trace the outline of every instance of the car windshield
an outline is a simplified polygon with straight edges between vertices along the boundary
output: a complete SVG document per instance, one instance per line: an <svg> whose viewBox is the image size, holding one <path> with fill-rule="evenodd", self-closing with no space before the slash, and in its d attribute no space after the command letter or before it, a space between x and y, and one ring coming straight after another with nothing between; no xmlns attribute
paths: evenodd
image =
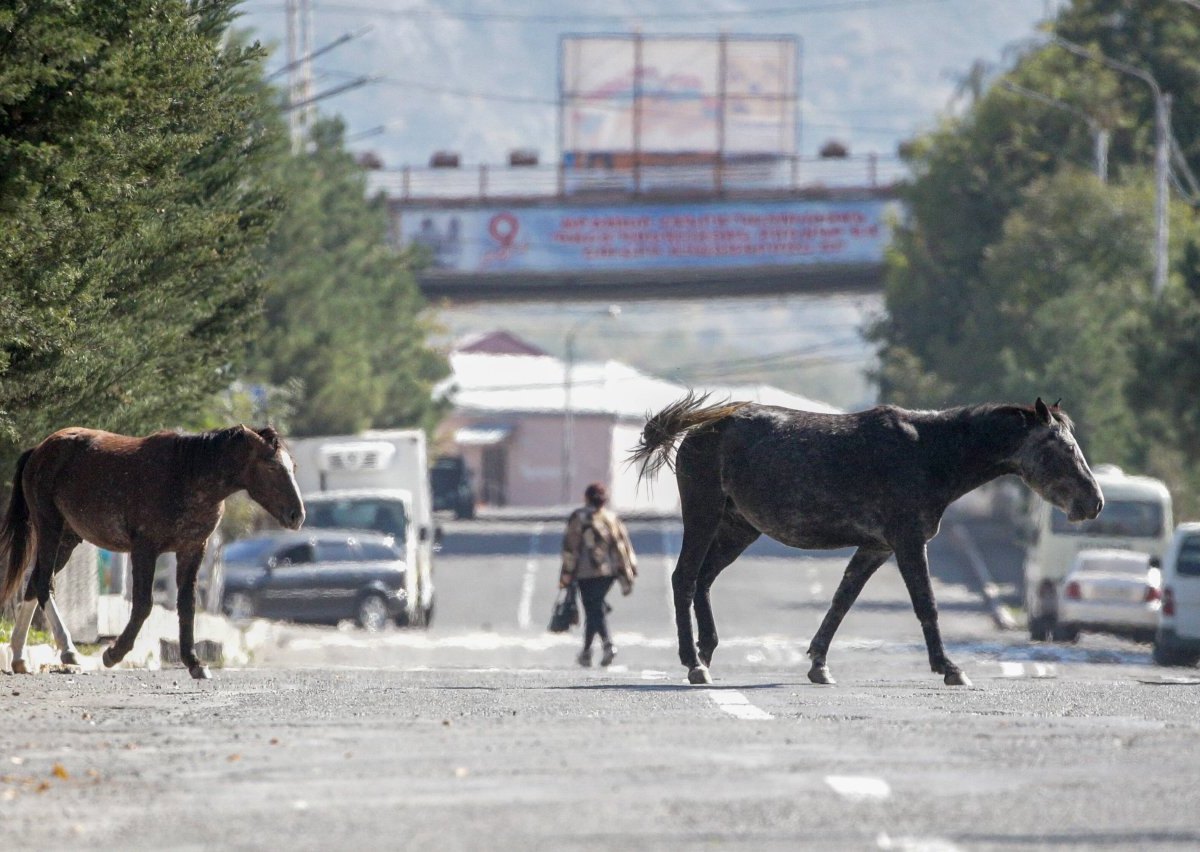
<svg viewBox="0 0 1200 852"><path fill-rule="evenodd" d="M393 535L397 541L404 541L406 534L406 518L403 504L394 500L360 498L356 499L309 501L306 526L319 528L367 529Z"/></svg>
<svg viewBox="0 0 1200 852"><path fill-rule="evenodd" d="M1180 549L1176 561L1176 573L1183 576L1200 576L1200 536L1190 536L1181 542Z"/></svg>
<svg viewBox="0 0 1200 852"><path fill-rule="evenodd" d="M1055 534L1127 537L1155 537L1161 534L1163 523L1162 505L1148 501L1114 500L1105 504L1099 516L1091 520L1075 523L1070 522L1061 510L1054 508L1050 528Z"/></svg>
<svg viewBox="0 0 1200 852"><path fill-rule="evenodd" d="M258 565L264 564L266 558L273 550L279 542L269 539L244 539L227 544L223 551L223 561L227 564Z"/></svg>

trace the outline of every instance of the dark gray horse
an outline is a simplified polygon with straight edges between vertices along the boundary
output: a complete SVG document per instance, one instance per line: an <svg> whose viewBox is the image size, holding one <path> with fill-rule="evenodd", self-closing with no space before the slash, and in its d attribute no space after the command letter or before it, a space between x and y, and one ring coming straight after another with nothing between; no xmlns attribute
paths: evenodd
<svg viewBox="0 0 1200 852"><path fill-rule="evenodd" d="M941 640L925 545L937 533L943 512L952 501L1000 475L1015 474L1074 521L1094 518L1103 507L1103 496L1074 438L1071 420L1056 406L1046 406L1039 397L1034 406L989 404L938 411L909 411L888 405L846 415L821 414L742 402L706 405L707 398L690 395L650 417L630 461L641 464L641 477L653 476L670 458L675 443L683 436L675 460L684 527L681 551L672 578L680 658L694 684L711 682L707 669L718 641L708 593L715 577L763 533L794 547L809 549L857 548L833 597L833 601L807 652L813 663L808 677L815 683L834 683L825 660L833 635L869 578L894 553L924 635L931 667L949 685L969 685L969 679L947 657ZM694 605L700 645L693 638L691 614Z"/></svg>

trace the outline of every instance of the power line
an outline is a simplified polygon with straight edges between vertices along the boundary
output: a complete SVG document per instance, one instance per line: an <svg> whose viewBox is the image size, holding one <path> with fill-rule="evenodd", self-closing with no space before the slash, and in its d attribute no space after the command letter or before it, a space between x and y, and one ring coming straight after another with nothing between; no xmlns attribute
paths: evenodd
<svg viewBox="0 0 1200 852"><path fill-rule="evenodd" d="M386 9L342 3L322 3L319 11L417 21L438 19L462 21L526 24L571 24L575 25L623 23L629 21L679 20L680 12L618 14L614 13L572 15L557 13L481 12L430 8ZM704 12L689 11L685 15L687 22L737 19L742 18L786 17L932 4L942 4L948 0L847 0L843 2L810 3L758 9L729 9Z"/></svg>

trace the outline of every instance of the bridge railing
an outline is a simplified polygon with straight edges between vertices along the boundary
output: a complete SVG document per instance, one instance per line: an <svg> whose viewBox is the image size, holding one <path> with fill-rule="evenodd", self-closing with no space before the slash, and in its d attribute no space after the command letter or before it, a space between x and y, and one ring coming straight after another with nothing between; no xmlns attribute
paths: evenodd
<svg viewBox="0 0 1200 852"><path fill-rule="evenodd" d="M666 195L722 195L813 192L828 190L886 190L905 178L907 171L899 157L869 155L833 159L809 157L776 158L762 161L676 165L643 165L639 167L571 167L560 165L515 166L409 167L369 171L368 190L373 195L381 192L392 201L442 201L449 202L527 199L629 198Z"/></svg>

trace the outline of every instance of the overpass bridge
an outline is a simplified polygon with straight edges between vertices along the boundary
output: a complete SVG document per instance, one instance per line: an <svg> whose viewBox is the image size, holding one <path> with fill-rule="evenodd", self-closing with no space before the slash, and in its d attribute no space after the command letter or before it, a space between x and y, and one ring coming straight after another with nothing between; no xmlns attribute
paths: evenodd
<svg viewBox="0 0 1200 852"><path fill-rule="evenodd" d="M871 292L881 290L884 256L893 218L900 212L896 186L905 175L898 159L872 156L829 159L775 156L735 161L573 164L464 168L408 168L370 172L369 191L387 196L394 244L421 256L418 284L429 299L442 302L686 298L787 293Z"/></svg>

